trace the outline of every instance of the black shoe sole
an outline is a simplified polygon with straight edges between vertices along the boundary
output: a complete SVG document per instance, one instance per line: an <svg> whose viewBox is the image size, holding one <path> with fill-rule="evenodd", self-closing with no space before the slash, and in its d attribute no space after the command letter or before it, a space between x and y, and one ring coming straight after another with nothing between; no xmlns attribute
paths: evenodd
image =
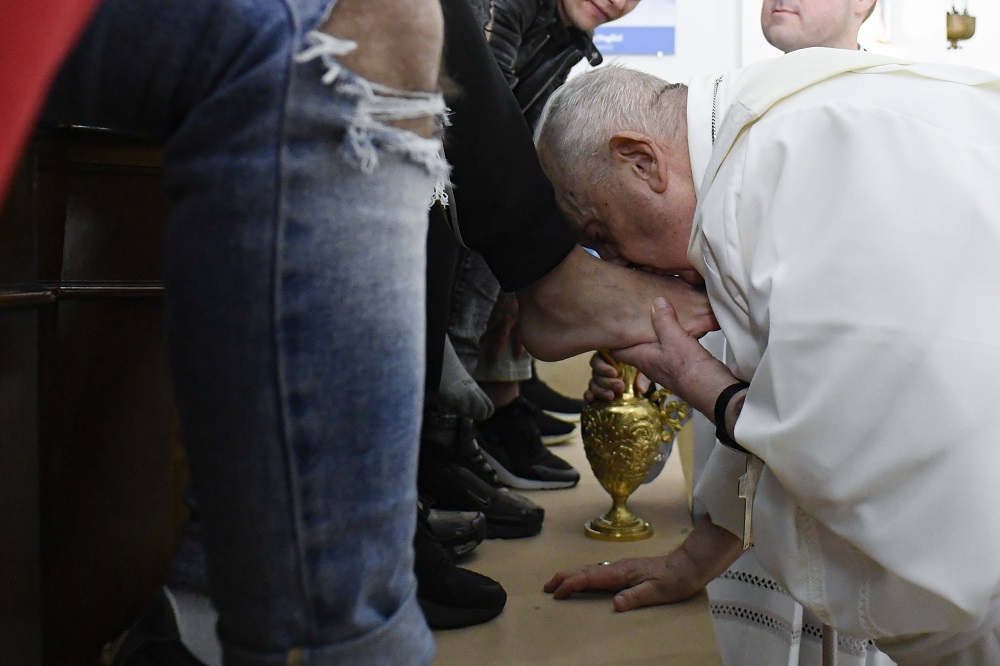
<svg viewBox="0 0 1000 666"><path fill-rule="evenodd" d="M429 627L435 630L455 629L482 624L496 617L502 612L503 608L482 608L474 609L449 607L424 599L417 598Z"/></svg>
<svg viewBox="0 0 1000 666"><path fill-rule="evenodd" d="M563 444L567 444L571 442L576 431L565 434L553 435L541 435L541 440L544 445L551 446Z"/></svg>
<svg viewBox="0 0 1000 666"><path fill-rule="evenodd" d="M491 521L487 516L486 531L486 539L509 539L524 538L534 536L540 533L543 521L541 517L535 521L514 520L510 520L500 517L495 518Z"/></svg>
<svg viewBox="0 0 1000 666"><path fill-rule="evenodd" d="M550 415L542 410L539 410L534 416L543 443L549 444L563 442L568 440L578 433L579 428L577 424Z"/></svg>
<svg viewBox="0 0 1000 666"><path fill-rule="evenodd" d="M482 512L486 519L486 539L509 539L535 536L540 532L544 518L544 508L533 504L534 509L515 512L497 512L494 501L501 502L505 499L499 494L510 492L490 486L477 477L469 470L457 465L423 469L418 479L419 491L432 499L435 506L444 509Z"/></svg>
<svg viewBox="0 0 1000 666"><path fill-rule="evenodd" d="M561 412L548 409L540 408L546 414L552 417L566 422L575 424L579 423L581 417L580 413Z"/></svg>
<svg viewBox="0 0 1000 666"><path fill-rule="evenodd" d="M473 550L486 538L487 530L487 522L485 516L480 513L461 530L447 536L435 529L433 523L429 527L432 533L437 540L449 553L454 558L460 558Z"/></svg>
<svg viewBox="0 0 1000 666"><path fill-rule="evenodd" d="M500 481L509 487L519 490L551 490L572 488L578 484L580 477L574 470L566 470L562 479L555 478L543 479L523 477L508 469L484 449L482 453L495 470ZM553 470L554 474L562 471Z"/></svg>

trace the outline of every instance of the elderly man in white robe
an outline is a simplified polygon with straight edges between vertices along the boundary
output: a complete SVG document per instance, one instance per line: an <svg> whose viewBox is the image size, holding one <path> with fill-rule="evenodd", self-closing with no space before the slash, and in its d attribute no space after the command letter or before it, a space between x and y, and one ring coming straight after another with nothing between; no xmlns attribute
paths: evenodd
<svg viewBox="0 0 1000 666"><path fill-rule="evenodd" d="M867 52L805 48L691 90L621 68L607 68L576 77L552 98L537 137L541 160L583 242L611 261L696 282L703 279L733 356L728 368L678 327L668 302L657 299L651 316L660 342L614 353L670 388L716 423L720 439L694 492L708 512L678 550L658 558L637 558L555 574L544 589L561 599L586 588L612 590L617 611L690 598L738 558L748 529L763 567L807 609L849 635L871 638L899 664L1000 664L1000 514L991 498L1000 473L1000 423L991 414L1000 389L1000 309L994 304L1000 281L1000 199L993 193L1000 171L1000 79L968 68L906 64ZM749 526L737 488L749 455L764 463Z"/></svg>
<svg viewBox="0 0 1000 666"><path fill-rule="evenodd" d="M758 563L754 549L750 548L707 587L722 662L724 666L819 666L835 658L838 666L891 666L892 662L874 646L871 641L836 632L795 601ZM784 53L815 46L858 50L860 28L875 10L875 0L762 0L760 18L762 33L767 42ZM698 479L716 442L714 426L707 418L696 414L694 420L693 478ZM725 359L725 342L722 333L714 332L701 339L702 344L718 358ZM703 507L695 503L693 511L696 520L703 514ZM706 84L705 78L689 82L695 89ZM618 375L611 366L603 369L605 377ZM756 646L751 657L745 649L749 642ZM708 135L709 128L699 126L698 131ZM717 77L706 77L710 86ZM612 399L605 391L601 398Z"/></svg>

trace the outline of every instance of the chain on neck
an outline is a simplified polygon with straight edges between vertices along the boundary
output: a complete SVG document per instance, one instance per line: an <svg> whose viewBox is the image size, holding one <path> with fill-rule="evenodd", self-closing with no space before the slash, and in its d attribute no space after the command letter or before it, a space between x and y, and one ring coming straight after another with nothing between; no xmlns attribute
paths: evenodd
<svg viewBox="0 0 1000 666"><path fill-rule="evenodd" d="M716 139L718 96L719 89L723 76L720 75L714 83L712 111L711 128L711 135L712 145L714 146Z"/></svg>

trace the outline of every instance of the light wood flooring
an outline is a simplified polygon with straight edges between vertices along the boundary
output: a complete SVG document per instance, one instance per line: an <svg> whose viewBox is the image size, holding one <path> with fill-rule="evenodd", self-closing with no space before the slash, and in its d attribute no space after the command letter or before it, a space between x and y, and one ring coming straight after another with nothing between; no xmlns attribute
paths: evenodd
<svg viewBox="0 0 1000 666"><path fill-rule="evenodd" d="M612 608L610 594L596 593L558 602L542 591L542 586L557 570L624 557L660 554L677 546L691 526L688 510L688 497L682 460L689 451L690 431L686 429L659 478L637 490L629 501L630 509L650 522L656 531L650 540L630 543L609 543L585 537L583 523L609 509L611 500L595 479L586 460L579 434L569 443L551 448L581 472L581 483L573 489L522 492L545 508L546 516L541 535L525 539L485 541L460 565L499 580L509 594L504 613L490 622L470 628L435 632L439 652L434 666L494 665L595 666L630 665L721 666L706 595L702 594L688 602L618 614ZM568 395L581 395L590 376L586 356L551 364L539 363L538 374L552 386Z"/></svg>

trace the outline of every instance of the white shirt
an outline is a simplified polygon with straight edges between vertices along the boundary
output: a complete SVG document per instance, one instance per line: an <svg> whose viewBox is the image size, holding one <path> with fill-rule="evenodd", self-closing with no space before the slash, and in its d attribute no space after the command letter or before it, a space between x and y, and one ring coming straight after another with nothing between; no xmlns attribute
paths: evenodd
<svg viewBox="0 0 1000 666"><path fill-rule="evenodd" d="M833 49L803 49L757 67L729 92L713 150L702 175L689 258L705 277L715 313L730 346L735 374L752 382L735 431L737 441L767 462L755 503L754 538L758 560L790 593L827 623L853 635L887 639L886 650L900 663L961 648L1000 622L1000 508L995 496L1000 481L1000 86L994 75L959 67L905 65L876 54ZM742 471L742 457L717 446L695 493L717 523L741 535L743 502L736 497L735 475Z"/></svg>

